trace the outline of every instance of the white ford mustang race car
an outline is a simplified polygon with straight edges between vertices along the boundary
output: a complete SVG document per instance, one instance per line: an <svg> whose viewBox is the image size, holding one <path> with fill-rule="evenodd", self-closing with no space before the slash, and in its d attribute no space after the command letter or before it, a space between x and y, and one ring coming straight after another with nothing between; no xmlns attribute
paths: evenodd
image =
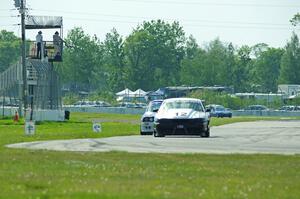
<svg viewBox="0 0 300 199"><path fill-rule="evenodd" d="M154 121L154 137L163 137L166 135L198 135L202 137L209 137L210 135L209 123L210 121L209 113L205 111L205 109L201 101L202 100L191 98L173 98L169 99L165 99L158 112L155 116Z"/></svg>
<svg viewBox="0 0 300 199"><path fill-rule="evenodd" d="M142 135L152 135L153 133L154 118L163 101L164 100L154 100L150 102L146 109L145 113L143 114L141 118L140 133Z"/></svg>

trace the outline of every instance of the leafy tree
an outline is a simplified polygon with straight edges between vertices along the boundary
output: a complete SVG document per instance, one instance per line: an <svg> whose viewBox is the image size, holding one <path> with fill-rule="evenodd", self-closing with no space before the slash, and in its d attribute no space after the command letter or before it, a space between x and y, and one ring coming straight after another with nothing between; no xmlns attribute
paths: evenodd
<svg viewBox="0 0 300 199"><path fill-rule="evenodd" d="M124 43L122 38L119 34L116 29L112 29L111 33L108 33L104 42L104 55L105 69L107 77L108 82L108 86L111 91L116 92L127 87L128 82L126 81L127 77L128 76L126 72L127 72L125 64L125 60Z"/></svg>
<svg viewBox="0 0 300 199"><path fill-rule="evenodd" d="M256 58L260 56L263 52L268 50L269 48L270 47L266 44L264 43L260 43L255 45L252 47L252 53Z"/></svg>
<svg viewBox="0 0 300 199"><path fill-rule="evenodd" d="M17 61L20 55L20 39L16 36L15 36L13 32L9 32L5 30L1 30L0 35L0 72L1 72L5 70L13 63Z"/></svg>
<svg viewBox="0 0 300 199"><path fill-rule="evenodd" d="M129 70L128 76L136 80L129 83L130 87L136 88L143 87L143 89L151 89L151 85L155 80L154 72L155 68L152 67L152 60L147 58L149 56L153 56L151 50L151 46L154 42L154 38L144 30L141 30L136 32L129 36L126 40L125 46L125 50L127 57L127 62Z"/></svg>
<svg viewBox="0 0 300 199"><path fill-rule="evenodd" d="M61 71L64 82L68 82L71 83L73 89L78 90L80 89L87 90L98 87L98 83L99 79L103 81L104 76L101 72L104 70L101 70L103 66L102 55L103 50L96 36L92 37L85 34L82 28L74 28L68 33L66 41L71 48L65 49L64 54L64 62L63 67Z"/></svg>
<svg viewBox="0 0 300 199"><path fill-rule="evenodd" d="M207 57L206 52L206 51L200 48L199 47L196 51L195 49L194 55L189 54L182 60L181 67L180 75L181 79L181 83L185 85L194 86L205 85L205 66L206 68L205 61Z"/></svg>
<svg viewBox="0 0 300 199"><path fill-rule="evenodd" d="M280 83L287 84L300 84L300 48L298 36L294 33L293 34L291 38L291 39L287 44L285 48L285 52L282 57L281 62L280 79Z"/></svg>
<svg viewBox="0 0 300 199"><path fill-rule="evenodd" d="M197 75L199 71L197 65L197 64L201 62L196 61L198 57L200 57L205 53L204 50L200 49L199 45L197 43L196 39L191 35L190 35L186 43L184 60L182 60L180 68L180 79L182 84L191 86L194 85L198 85L199 81L199 75ZM200 60L202 60L201 57Z"/></svg>
<svg viewBox="0 0 300 199"><path fill-rule="evenodd" d="M186 51L185 57L189 59L191 59L195 56L196 56L197 53L199 49L199 45L198 45L196 40L191 34L188 38L188 40L186 42L185 53Z"/></svg>
<svg viewBox="0 0 300 199"><path fill-rule="evenodd" d="M236 64L234 65L233 72L233 84L235 91L236 92L240 92L251 91L250 81L249 80L251 79L251 75L250 72L252 68L252 60L250 56L251 52L251 48L249 46L245 45L238 49L236 60Z"/></svg>
<svg viewBox="0 0 300 199"><path fill-rule="evenodd" d="M145 90L155 89L158 87L172 85L178 85L180 82L179 73L180 67L180 63L184 56L185 34L178 22L173 22L172 25L161 20L145 22L142 25L138 26L126 40L126 54L129 58L127 63L130 70L129 72L130 78L135 80L132 86L136 88L141 85Z"/></svg>
<svg viewBox="0 0 300 199"><path fill-rule="evenodd" d="M300 13L295 14L294 16L290 21L294 27L295 26L298 25L300 22Z"/></svg>
<svg viewBox="0 0 300 199"><path fill-rule="evenodd" d="M256 84L260 87L259 91L262 92L277 92L277 88L280 69L280 65L281 59L283 53L283 49L269 48L268 49L264 51L260 51L257 55L257 57L254 64L255 72L255 78Z"/></svg>
<svg viewBox="0 0 300 199"><path fill-rule="evenodd" d="M232 74L231 70L233 58L231 53L225 45L217 38L209 43L209 45L207 49L207 56L205 62L206 70L205 70L203 75L205 76L205 85L211 85L209 86L218 85L228 85L230 81Z"/></svg>
<svg viewBox="0 0 300 199"><path fill-rule="evenodd" d="M227 47L225 61L224 77L225 79L222 85L229 86L233 87L233 74L234 68L236 64L235 55L235 49L232 43L229 43Z"/></svg>
<svg viewBox="0 0 300 199"><path fill-rule="evenodd" d="M191 50L187 54L181 65L181 79L183 84L192 85L204 85L208 86L219 85L225 85L230 86L232 83L232 69L235 63L234 58L234 49L232 45L225 46L219 39L216 39L209 43L209 44L205 50L198 48L194 47L194 51L192 55Z"/></svg>

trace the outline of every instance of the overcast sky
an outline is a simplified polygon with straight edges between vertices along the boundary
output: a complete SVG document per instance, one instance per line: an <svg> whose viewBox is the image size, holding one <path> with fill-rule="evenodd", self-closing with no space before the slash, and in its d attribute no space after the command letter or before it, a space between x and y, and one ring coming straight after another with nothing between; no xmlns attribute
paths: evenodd
<svg viewBox="0 0 300 199"><path fill-rule="evenodd" d="M56 16L63 16L64 24L64 36L66 36L69 30L75 27L82 27L85 32L90 35L96 34L99 39L103 41L106 33L110 32L114 26L123 37L127 37L136 26L146 20L147 21L154 19L162 19L169 22L178 21L183 28L187 36L192 34L201 46L218 37L221 41L230 42L237 46L246 45L254 45L258 43L265 43L273 47L284 47L286 43L290 38L293 31L300 34L299 25L296 30L289 22L293 15L300 11L300 0L208 0L76 0L26 0L26 5L29 9L28 11L30 15ZM16 25L21 22L18 16L18 11L14 9L14 0L0 0L0 30L4 29L9 31L13 31L20 37L21 31L20 26ZM43 30L45 40L51 40L54 30ZM33 40L38 30L26 30L26 37Z"/></svg>

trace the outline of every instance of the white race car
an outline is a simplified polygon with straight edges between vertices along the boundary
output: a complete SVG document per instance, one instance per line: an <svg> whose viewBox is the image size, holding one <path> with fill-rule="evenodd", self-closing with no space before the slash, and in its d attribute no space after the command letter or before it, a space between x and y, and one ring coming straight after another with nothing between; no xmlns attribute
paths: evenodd
<svg viewBox="0 0 300 199"><path fill-rule="evenodd" d="M146 109L146 112L142 115L141 119L140 132L141 135L152 135L153 133L153 124L155 115L160 107L163 101L164 100L154 100L150 102Z"/></svg>
<svg viewBox="0 0 300 199"><path fill-rule="evenodd" d="M210 131L209 124L210 120L209 113L205 109L201 101L202 100L191 98L173 98L169 99L165 99L158 112L155 116L154 123L154 137L163 137L166 135L198 135L202 137L210 137Z"/></svg>

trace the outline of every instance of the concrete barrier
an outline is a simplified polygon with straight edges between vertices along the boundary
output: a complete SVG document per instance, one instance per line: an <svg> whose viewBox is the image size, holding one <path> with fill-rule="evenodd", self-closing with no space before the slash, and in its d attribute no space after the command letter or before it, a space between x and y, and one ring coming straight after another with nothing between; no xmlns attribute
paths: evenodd
<svg viewBox="0 0 300 199"><path fill-rule="evenodd" d="M1 107L0 112L1 112L1 116L5 116L5 117L9 116L9 117L11 116L12 118L15 114L15 112L19 110L18 107L3 107L5 108Z"/></svg>
<svg viewBox="0 0 300 199"><path fill-rule="evenodd" d="M80 112L97 113L107 113L124 114L133 114L142 115L145 111L145 109L143 108L134 108L116 107L64 107L64 109L70 111L71 113L74 112Z"/></svg>
<svg viewBox="0 0 300 199"><path fill-rule="evenodd" d="M36 121L64 121L65 115L65 114L64 110L34 110L33 113L33 120ZM31 113L27 112L26 117L27 120L31 119L30 118L30 114Z"/></svg>
<svg viewBox="0 0 300 199"><path fill-rule="evenodd" d="M33 120L36 121L64 121L65 114L64 110L34 110L33 113ZM1 108L1 113L2 117L4 112L4 116L12 117L15 115L15 111L18 111L18 107L3 107L5 108ZM26 119L29 120L30 118L30 111L27 111L26 115Z"/></svg>

